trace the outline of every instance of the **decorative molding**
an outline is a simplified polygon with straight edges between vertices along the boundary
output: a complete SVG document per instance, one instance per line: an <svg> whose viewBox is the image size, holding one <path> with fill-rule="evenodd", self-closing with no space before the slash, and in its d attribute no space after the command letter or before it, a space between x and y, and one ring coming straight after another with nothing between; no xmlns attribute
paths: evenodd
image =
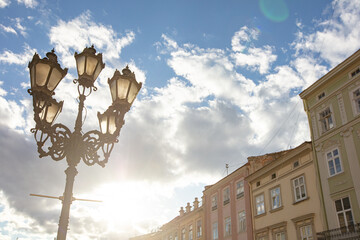
<svg viewBox="0 0 360 240"><path fill-rule="evenodd" d="M335 183L335 186L339 186L344 184L347 183L347 180L342 180L344 181L339 181Z"/></svg>
<svg viewBox="0 0 360 240"><path fill-rule="evenodd" d="M323 148L323 143L320 143L315 145L315 149L317 152L321 152Z"/></svg>
<svg viewBox="0 0 360 240"><path fill-rule="evenodd" d="M352 135L353 127L350 127L346 129L339 134L343 137L348 137Z"/></svg>
<svg viewBox="0 0 360 240"><path fill-rule="evenodd" d="M301 216L291 219L294 223L296 223L300 221L308 220L309 219L313 219L315 215L314 213L311 213Z"/></svg>
<svg viewBox="0 0 360 240"><path fill-rule="evenodd" d="M313 113L312 111L311 115L312 129L313 127L312 131L313 130L314 139L318 139L318 134L316 126L317 126L317 122L316 119L314 111Z"/></svg>
<svg viewBox="0 0 360 240"><path fill-rule="evenodd" d="M340 141L338 140L331 140L331 139L327 141L322 145L324 146L322 146L324 150L325 150L332 147L336 146L340 147Z"/></svg>
<svg viewBox="0 0 360 240"><path fill-rule="evenodd" d="M341 93L340 92L337 96L339 108L340 110L340 114L342 122L343 125L347 123L347 119L345 110L344 105L343 97Z"/></svg>

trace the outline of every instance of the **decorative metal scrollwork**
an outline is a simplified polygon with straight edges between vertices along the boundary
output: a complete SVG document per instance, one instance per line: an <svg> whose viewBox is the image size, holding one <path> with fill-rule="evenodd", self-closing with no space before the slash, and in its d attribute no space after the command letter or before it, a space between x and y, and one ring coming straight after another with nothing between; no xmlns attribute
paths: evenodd
<svg viewBox="0 0 360 240"><path fill-rule="evenodd" d="M68 145L70 142L71 135L71 131L65 126L62 124L56 124L52 126L53 131L51 137L52 147L51 145L49 155L51 155L52 159L56 161L58 161L62 159L66 156L66 152Z"/></svg>

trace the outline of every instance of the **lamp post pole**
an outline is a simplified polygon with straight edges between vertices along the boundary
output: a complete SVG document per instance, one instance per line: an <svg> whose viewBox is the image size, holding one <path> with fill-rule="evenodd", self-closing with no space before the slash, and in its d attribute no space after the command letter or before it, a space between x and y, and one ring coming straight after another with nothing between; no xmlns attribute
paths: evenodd
<svg viewBox="0 0 360 240"><path fill-rule="evenodd" d="M124 116L128 112L142 85L136 81L135 74L127 67L122 70L122 75L117 69L113 77L108 79L111 95L113 102L103 114L98 113L99 124L101 131L96 130L92 130L84 134L82 132L82 114L86 97L96 90L94 83L96 79L105 65L102 61L102 54L97 54L93 46L89 48L85 48L83 52L79 54L75 53L75 57L77 65L78 79L73 81L77 86L79 97L78 113L75 122L74 132L72 132L64 125L59 123L53 124L54 120L62 110L63 101L59 102L53 98L55 88L67 73L67 69L62 69L53 50L47 54L46 58L40 59L39 55L35 53L33 58L29 65L30 73L31 87L28 91L33 97L34 118L36 125L31 131L34 135L37 145L40 157L50 156L53 160L59 161L65 158L69 167L65 170L66 176L66 181L64 193L62 199L62 207L57 236L57 240L65 240L67 234L70 211L70 206L73 200L73 188L75 177L78 173L76 167L82 159L86 165L91 166L96 163L103 167L105 167L114 145L118 141L118 137L121 129L124 124Z"/></svg>

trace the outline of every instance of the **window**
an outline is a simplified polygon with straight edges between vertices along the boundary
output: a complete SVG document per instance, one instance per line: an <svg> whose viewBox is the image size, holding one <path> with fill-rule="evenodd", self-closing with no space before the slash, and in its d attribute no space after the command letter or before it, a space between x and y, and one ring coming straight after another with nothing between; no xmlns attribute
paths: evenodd
<svg viewBox="0 0 360 240"><path fill-rule="evenodd" d="M191 224L189 227L189 238L187 239L192 240L193 240L193 227Z"/></svg>
<svg viewBox="0 0 360 240"><path fill-rule="evenodd" d="M285 236L285 232L278 232L280 233L276 233L275 236L275 240L285 240L286 239Z"/></svg>
<svg viewBox="0 0 360 240"><path fill-rule="evenodd" d="M322 127L323 133L329 130L334 127L332 116L332 114L330 109L329 107L324 110L325 111L320 112L320 120Z"/></svg>
<svg viewBox="0 0 360 240"><path fill-rule="evenodd" d="M202 221L200 220L198 220L197 223L196 227L197 225L197 236L198 238L202 236Z"/></svg>
<svg viewBox="0 0 360 240"><path fill-rule="evenodd" d="M356 70L352 71L350 75L351 75L351 79L352 78L359 74L360 72L360 68L359 66Z"/></svg>
<svg viewBox="0 0 360 240"><path fill-rule="evenodd" d="M185 240L185 228L183 228L181 234L181 240Z"/></svg>
<svg viewBox="0 0 360 240"><path fill-rule="evenodd" d="M178 240L178 236L176 231L174 235L174 240Z"/></svg>
<svg viewBox="0 0 360 240"><path fill-rule="evenodd" d="M229 203L230 201L230 188L228 187L224 189L223 192L223 204L225 205Z"/></svg>
<svg viewBox="0 0 360 240"><path fill-rule="evenodd" d="M244 194L244 181L242 180L238 182L237 182L236 186L237 190L236 188L237 195L237 198L239 198L243 196Z"/></svg>
<svg viewBox="0 0 360 240"><path fill-rule="evenodd" d="M257 188L259 185L260 187L260 181L259 181L257 182L256 183Z"/></svg>
<svg viewBox="0 0 360 240"><path fill-rule="evenodd" d="M295 161L293 164L293 168L295 168L299 166L299 161Z"/></svg>
<svg viewBox="0 0 360 240"><path fill-rule="evenodd" d="M275 179L276 177L276 173L274 173L271 175L271 179Z"/></svg>
<svg viewBox="0 0 360 240"><path fill-rule="evenodd" d="M280 187L276 187L276 188L270 190L271 201L271 205L272 209L276 209L280 207L281 205L281 204Z"/></svg>
<svg viewBox="0 0 360 240"><path fill-rule="evenodd" d="M239 227L238 225L239 232L245 232L246 230L246 216L245 211L242 211L238 213L238 221Z"/></svg>
<svg viewBox="0 0 360 240"><path fill-rule="evenodd" d="M231 234L231 217L227 217L226 219L225 217L225 237L228 236L232 235Z"/></svg>
<svg viewBox="0 0 360 240"><path fill-rule="evenodd" d="M353 92L353 100L355 105L355 109L357 114L360 113L360 89L357 89L357 90Z"/></svg>
<svg viewBox="0 0 360 240"><path fill-rule="evenodd" d="M305 182L304 176L301 176L293 180L293 187L295 198L295 202L297 202L303 200L307 198Z"/></svg>
<svg viewBox="0 0 360 240"><path fill-rule="evenodd" d="M300 228L300 234L301 240L313 240L312 229L311 225L306 225L301 227Z"/></svg>
<svg viewBox="0 0 360 240"><path fill-rule="evenodd" d="M214 223L213 224L212 228L213 232L212 230L213 234L213 238L211 239L216 240L218 239L218 223L216 222Z"/></svg>
<svg viewBox="0 0 360 240"><path fill-rule="evenodd" d="M265 194L260 194L262 195L257 196L255 200L256 204L256 215L259 215L265 213L264 195Z"/></svg>
<svg viewBox="0 0 360 240"><path fill-rule="evenodd" d="M318 100L323 99L321 98L325 97L325 92L322 92L322 93L318 95Z"/></svg>
<svg viewBox="0 0 360 240"><path fill-rule="evenodd" d="M218 209L217 208L217 195L213 195L215 196L212 196L212 210Z"/></svg>
<svg viewBox="0 0 360 240"><path fill-rule="evenodd" d="M345 229L346 231L346 228L353 227L354 222L353 219L351 207L349 197L346 197L335 201L335 205L339 223L340 227Z"/></svg>
<svg viewBox="0 0 360 240"><path fill-rule="evenodd" d="M339 154L339 150L337 148L333 150L327 153L326 152L326 157L328 164L329 175L332 176L337 174L343 171L342 170L341 162Z"/></svg>

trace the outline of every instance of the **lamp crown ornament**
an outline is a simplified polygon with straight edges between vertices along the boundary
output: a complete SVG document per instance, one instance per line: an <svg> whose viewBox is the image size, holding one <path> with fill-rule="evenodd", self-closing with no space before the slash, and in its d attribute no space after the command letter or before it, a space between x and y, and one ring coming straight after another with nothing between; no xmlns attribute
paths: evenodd
<svg viewBox="0 0 360 240"><path fill-rule="evenodd" d="M53 62L57 62L55 63L59 62L57 60L57 55L55 53L54 47L51 51L52 52L48 52L46 55L49 60Z"/></svg>

